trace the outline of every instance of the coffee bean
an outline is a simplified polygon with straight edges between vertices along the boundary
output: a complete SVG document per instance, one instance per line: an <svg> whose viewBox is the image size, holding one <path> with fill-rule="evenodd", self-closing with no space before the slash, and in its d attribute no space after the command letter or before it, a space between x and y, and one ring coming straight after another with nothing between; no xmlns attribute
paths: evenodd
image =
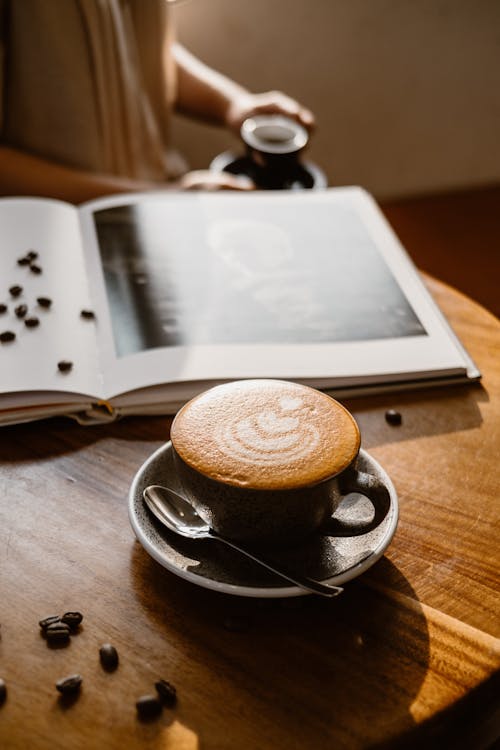
<svg viewBox="0 0 500 750"><path fill-rule="evenodd" d="M93 319L95 318L95 314L92 310L84 309L82 309L80 314L82 318L87 319Z"/></svg>
<svg viewBox="0 0 500 750"><path fill-rule="evenodd" d="M100 660L101 664L106 671L114 671L118 666L119 659L117 651L115 647L108 643L102 645L99 651Z"/></svg>
<svg viewBox="0 0 500 750"><path fill-rule="evenodd" d="M388 423L394 426L401 425L402 421L402 417L401 413L392 409L390 409L385 412L385 418Z"/></svg>
<svg viewBox="0 0 500 750"><path fill-rule="evenodd" d="M31 250L27 253L26 257L27 257L29 261L31 261L35 260L39 256L38 252Z"/></svg>
<svg viewBox="0 0 500 750"><path fill-rule="evenodd" d="M16 297L20 296L23 290L22 286L16 285L15 285L11 287L10 286L9 291L12 297Z"/></svg>
<svg viewBox="0 0 500 750"><path fill-rule="evenodd" d="M46 638L49 643L61 643L69 640L70 634L70 627L65 623L60 622L56 622L49 625L45 630Z"/></svg>
<svg viewBox="0 0 500 750"><path fill-rule="evenodd" d="M41 274L42 272L42 268L39 266L33 263L31 264L30 265L30 271L36 274Z"/></svg>
<svg viewBox="0 0 500 750"><path fill-rule="evenodd" d="M39 621L39 625L43 632L44 631L49 627L47 626L60 622L60 617L57 615L51 615L46 617Z"/></svg>
<svg viewBox="0 0 500 750"><path fill-rule="evenodd" d="M39 319L35 316L31 316L27 318L24 320L26 327L31 328L37 327L40 323Z"/></svg>
<svg viewBox="0 0 500 750"><path fill-rule="evenodd" d="M15 333L11 331L5 331L0 333L0 342L3 343L9 342L13 341L16 337Z"/></svg>
<svg viewBox="0 0 500 750"><path fill-rule="evenodd" d="M0 303L0 314L4 314L8 310L8 306L6 304L2 303Z"/></svg>
<svg viewBox="0 0 500 750"><path fill-rule="evenodd" d="M62 622L68 625L71 630L76 630L82 621L84 616L79 612L75 611L73 612L67 612L60 618Z"/></svg>
<svg viewBox="0 0 500 750"><path fill-rule="evenodd" d="M56 688L60 693L64 695L73 694L79 691L82 683L82 676L78 674L74 674L61 679L56 682Z"/></svg>
<svg viewBox="0 0 500 750"><path fill-rule="evenodd" d="M175 704L177 699L176 688L172 684L165 680L161 679L155 682L155 687L163 705L170 706Z"/></svg>
<svg viewBox="0 0 500 750"><path fill-rule="evenodd" d="M24 256L22 257L21 257L17 260L17 264L21 266L29 265L30 263L30 259L28 256Z"/></svg>
<svg viewBox="0 0 500 750"><path fill-rule="evenodd" d="M52 300L50 298L41 296L37 298L37 302L41 307L45 308L49 308L52 304Z"/></svg>
<svg viewBox="0 0 500 750"><path fill-rule="evenodd" d="M4 703L7 697L7 687L5 682L1 677L0 680L0 707Z"/></svg>
<svg viewBox="0 0 500 750"><path fill-rule="evenodd" d="M20 318L24 318L28 311L28 307L26 304L22 304L15 307L14 311L16 316Z"/></svg>
<svg viewBox="0 0 500 750"><path fill-rule="evenodd" d="M149 719L158 716L162 711L162 705L159 699L153 695L143 695L136 702L137 713L141 719Z"/></svg>
<svg viewBox="0 0 500 750"><path fill-rule="evenodd" d="M59 362L58 363L58 367L59 371L64 372L70 372L73 366L73 363L67 360L63 360Z"/></svg>

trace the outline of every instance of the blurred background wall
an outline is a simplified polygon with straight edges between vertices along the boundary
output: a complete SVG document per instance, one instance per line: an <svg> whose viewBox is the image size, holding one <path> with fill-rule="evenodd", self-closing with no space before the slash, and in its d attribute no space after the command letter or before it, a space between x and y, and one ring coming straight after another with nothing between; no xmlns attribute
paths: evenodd
<svg viewBox="0 0 500 750"><path fill-rule="evenodd" d="M302 102L315 112L319 126L312 140L308 157L325 169L331 185L360 184L382 199L500 182L500 0L190 0L174 7L179 40L201 59L257 92L279 88ZM174 123L174 140L194 168L205 168L216 154L231 147L239 148L238 142L223 131L178 117Z"/></svg>

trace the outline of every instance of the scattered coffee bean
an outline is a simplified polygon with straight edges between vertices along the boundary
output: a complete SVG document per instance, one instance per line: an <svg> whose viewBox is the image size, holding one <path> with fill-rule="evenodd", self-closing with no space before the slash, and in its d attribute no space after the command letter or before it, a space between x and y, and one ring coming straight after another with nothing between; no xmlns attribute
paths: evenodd
<svg viewBox="0 0 500 750"><path fill-rule="evenodd" d="M22 304L15 307L14 311L16 316L20 318L21 318L25 317L28 311L28 307L26 304Z"/></svg>
<svg viewBox="0 0 500 750"><path fill-rule="evenodd" d="M0 333L0 342L3 343L9 342L13 341L16 337L15 333L11 331L5 331Z"/></svg>
<svg viewBox="0 0 500 750"><path fill-rule="evenodd" d="M21 266L29 265L31 261L30 262L30 258L26 255L26 256L21 257L17 260L17 264Z"/></svg>
<svg viewBox="0 0 500 750"><path fill-rule="evenodd" d="M60 622L56 622L49 625L45 630L46 638L49 643L61 643L69 640L70 634L70 627L65 623Z"/></svg>
<svg viewBox="0 0 500 750"><path fill-rule="evenodd" d="M8 306L6 304L2 303L0 303L0 314L4 314L8 310Z"/></svg>
<svg viewBox="0 0 500 750"><path fill-rule="evenodd" d="M5 682L1 677L0 680L0 706L4 703L7 697L7 687Z"/></svg>
<svg viewBox="0 0 500 750"><path fill-rule="evenodd" d="M16 297L20 296L23 290L22 286L16 285L15 285L11 287L10 286L9 291L12 297Z"/></svg>
<svg viewBox="0 0 500 750"><path fill-rule="evenodd" d="M74 674L61 679L56 682L56 688L60 693L64 695L73 694L79 691L82 683L82 676L78 674Z"/></svg>
<svg viewBox="0 0 500 750"><path fill-rule="evenodd" d="M46 617L39 621L39 625L42 630L43 631L47 631L46 630L49 626L50 625L60 622L60 617L57 615L51 615Z"/></svg>
<svg viewBox="0 0 500 750"><path fill-rule="evenodd" d="M82 621L84 616L79 612L76 611L66 612L66 613L61 616L61 621L69 626L71 630L76 630Z"/></svg>
<svg viewBox="0 0 500 750"><path fill-rule="evenodd" d="M80 314L82 318L87 319L93 319L95 318L95 314L92 310L84 309L82 309Z"/></svg>
<svg viewBox="0 0 500 750"><path fill-rule="evenodd" d="M33 263L30 266L30 271L36 274L41 274L42 272L42 268L39 266Z"/></svg>
<svg viewBox="0 0 500 750"><path fill-rule="evenodd" d="M388 423L395 426L401 425L402 421L402 417L401 413L392 409L390 409L385 412L385 418Z"/></svg>
<svg viewBox="0 0 500 750"><path fill-rule="evenodd" d="M136 702L137 713L141 719L149 719L158 716L162 711L162 705L159 699L153 695L143 695Z"/></svg>
<svg viewBox="0 0 500 750"><path fill-rule="evenodd" d="M35 260L39 256L38 252L34 251L35 250L31 250L27 253L26 257L27 257L29 261L31 261Z"/></svg>
<svg viewBox="0 0 500 750"><path fill-rule="evenodd" d="M73 364L72 362L65 360L61 360L63 361L58 362L58 367L59 371L64 372L68 372L72 370Z"/></svg>
<svg viewBox="0 0 500 750"><path fill-rule="evenodd" d="M99 651L100 660L101 664L106 671L114 671L118 666L119 659L117 651L115 647L108 643L102 645Z"/></svg>
<svg viewBox="0 0 500 750"><path fill-rule="evenodd" d="M27 327L32 328L36 327L39 325L39 321L40 322L38 318L34 316L29 316L31 317L26 318L24 322Z"/></svg>
<svg viewBox="0 0 500 750"><path fill-rule="evenodd" d="M52 300L50 298L41 296L37 298L37 302L41 307L45 308L49 308L52 304Z"/></svg>
<svg viewBox="0 0 500 750"><path fill-rule="evenodd" d="M175 704L177 699L176 688L172 684L165 680L161 679L155 683L155 687L162 703L167 706L171 706Z"/></svg>

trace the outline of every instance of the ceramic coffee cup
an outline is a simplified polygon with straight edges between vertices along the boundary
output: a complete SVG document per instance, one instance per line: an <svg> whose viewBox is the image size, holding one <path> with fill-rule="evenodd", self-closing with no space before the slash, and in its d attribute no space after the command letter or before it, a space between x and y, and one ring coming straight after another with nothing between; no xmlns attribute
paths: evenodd
<svg viewBox="0 0 500 750"><path fill-rule="evenodd" d="M257 115L244 120L240 130L241 137L246 145L248 155L255 166L255 177L258 186L279 188L292 178L300 169L298 158L307 145L309 138L307 130L301 125L290 118L279 115Z"/></svg>
<svg viewBox="0 0 500 750"><path fill-rule="evenodd" d="M388 491L376 477L356 471L356 460L360 446L360 433L353 416L336 400L315 389L287 381L257 379L238 381L214 387L191 400L178 412L172 424L171 435L174 461L185 495L205 521L219 534L231 539L262 544L292 544L319 530L327 533L332 524L332 514L347 494L357 492L370 498L375 510L373 519L367 524L350 528L336 524L333 533L343 535L362 534L379 524L389 506Z"/></svg>

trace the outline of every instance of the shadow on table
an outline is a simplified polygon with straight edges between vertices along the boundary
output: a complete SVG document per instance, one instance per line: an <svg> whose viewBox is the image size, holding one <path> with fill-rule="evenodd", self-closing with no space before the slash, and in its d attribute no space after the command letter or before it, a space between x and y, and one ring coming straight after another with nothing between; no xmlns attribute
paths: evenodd
<svg viewBox="0 0 500 750"><path fill-rule="evenodd" d="M425 437L473 429L479 427L483 421L479 404L489 401L488 393L481 385L472 385L427 389L401 393L386 394L342 401L354 415L361 430L363 447L367 449L379 445ZM400 412L402 419L401 425L395 426L388 424L385 419L385 412L390 408Z"/></svg>
<svg viewBox="0 0 500 750"><path fill-rule="evenodd" d="M378 579L397 580L397 588L404 596L393 598L362 578L347 585L343 595L333 600L312 596L276 600L235 597L200 588L172 575L150 558L138 544L133 545L131 568L132 587L139 605L150 620L151 627L164 636L169 647L175 651L178 690L184 712L180 719L200 737L200 748L301 748L362 747L407 734L416 725L410 710L426 675L429 661L429 637L425 617L411 587L396 567L385 559L378 563Z"/></svg>
<svg viewBox="0 0 500 750"><path fill-rule="evenodd" d="M482 419L478 404L488 400L487 391L479 385L430 389L342 400L355 416L360 426L365 448L397 441L475 428L481 424ZM1 428L0 461L17 462L71 453L101 441L130 443L134 442L157 443L154 448L169 438L171 417L131 417L111 423L93 426L82 426L64 417L10 426ZM403 423L398 428L385 423L384 412L390 408L397 409L402 413Z"/></svg>
<svg viewBox="0 0 500 750"><path fill-rule="evenodd" d="M82 426L67 418L58 418L16 425L1 427L0 460L7 462L31 461L35 458L43 458L62 455L74 452L102 441L120 442L157 443L151 450L156 449L159 444L168 440L171 421L171 417L131 417L108 424L89 426Z"/></svg>

